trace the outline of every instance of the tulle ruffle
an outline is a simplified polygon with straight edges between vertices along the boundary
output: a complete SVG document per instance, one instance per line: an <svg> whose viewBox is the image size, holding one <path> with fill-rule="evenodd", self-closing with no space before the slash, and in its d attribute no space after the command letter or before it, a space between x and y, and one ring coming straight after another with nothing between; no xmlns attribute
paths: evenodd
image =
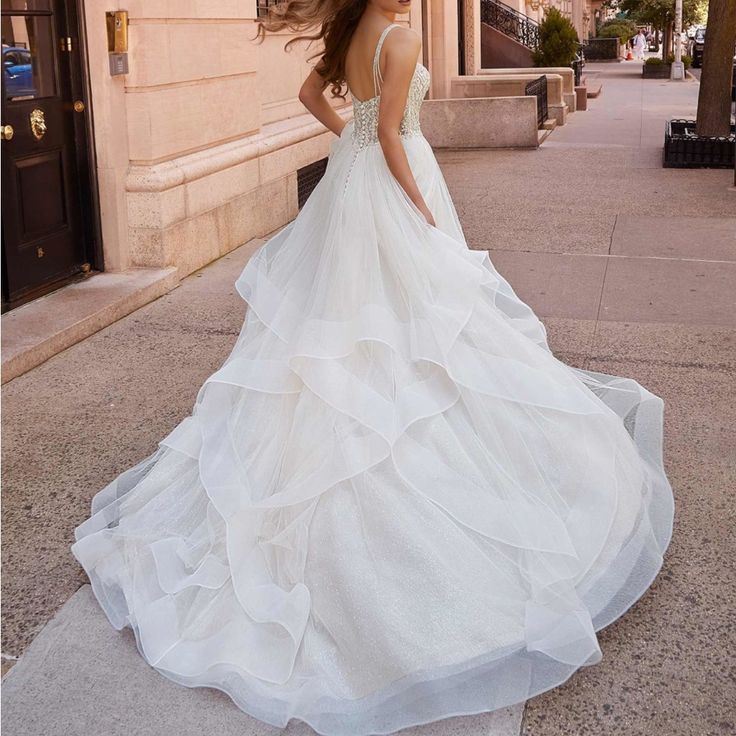
<svg viewBox="0 0 736 736"><path fill-rule="evenodd" d="M324 735L380 734L444 717L500 708L549 689L601 656L595 632L625 612L643 593L657 573L672 530L672 494L662 467L662 401L631 380L570 368L550 354L543 325L492 266L487 253L467 249L444 181L427 142L420 135L404 141L418 183L438 223L431 228L389 173L379 147L353 148L348 127L332 151L326 173L298 218L254 254L235 285L250 307L229 358L201 387L193 410L149 456L111 482L93 499L92 516L77 528L73 552L87 572L101 605L115 628L131 626L144 659L170 679L188 686L211 686L227 692L242 710L278 727L297 717Z"/></svg>

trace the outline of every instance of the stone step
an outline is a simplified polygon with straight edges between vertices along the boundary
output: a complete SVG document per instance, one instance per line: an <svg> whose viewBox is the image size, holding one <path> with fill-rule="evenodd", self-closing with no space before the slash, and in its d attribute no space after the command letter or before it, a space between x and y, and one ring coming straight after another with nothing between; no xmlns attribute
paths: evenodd
<svg viewBox="0 0 736 736"><path fill-rule="evenodd" d="M169 291L177 285L177 268L133 268L125 271L95 273L84 280L67 285L12 310L2 316L2 384L7 382L33 368L65 349L118 320Z"/></svg>
<svg viewBox="0 0 736 736"><path fill-rule="evenodd" d="M583 111L587 110L587 88L581 85L575 87L576 103L576 111Z"/></svg>
<svg viewBox="0 0 736 736"><path fill-rule="evenodd" d="M584 75L581 79L581 86L585 87L587 91L586 97L590 98L594 98L599 96L602 90L602 83L597 80L597 75Z"/></svg>

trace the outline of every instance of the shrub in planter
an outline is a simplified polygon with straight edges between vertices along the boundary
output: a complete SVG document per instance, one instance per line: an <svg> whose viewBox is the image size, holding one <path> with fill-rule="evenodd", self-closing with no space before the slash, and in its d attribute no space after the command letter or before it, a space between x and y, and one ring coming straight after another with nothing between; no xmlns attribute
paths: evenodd
<svg viewBox="0 0 736 736"><path fill-rule="evenodd" d="M643 78L668 79L670 78L671 70L671 64L658 57L650 57L645 60L642 69L642 74Z"/></svg>
<svg viewBox="0 0 736 736"><path fill-rule="evenodd" d="M671 73L671 66L674 61L674 55L668 55L666 60L656 57L650 57L645 60L642 75L645 78L669 78ZM681 58L686 69L691 66L692 60L691 56L683 55Z"/></svg>
<svg viewBox="0 0 736 736"><path fill-rule="evenodd" d="M692 57L688 55L684 54L681 57L684 66L687 70L692 64ZM666 63L669 64L674 63L675 59L674 54L670 54L667 56Z"/></svg>
<svg viewBox="0 0 736 736"><path fill-rule="evenodd" d="M561 14L557 8L552 7L548 10L544 19L539 25L539 48L532 53L532 57L536 66L543 67L557 67L570 66L576 55L578 44L577 32L571 22Z"/></svg>

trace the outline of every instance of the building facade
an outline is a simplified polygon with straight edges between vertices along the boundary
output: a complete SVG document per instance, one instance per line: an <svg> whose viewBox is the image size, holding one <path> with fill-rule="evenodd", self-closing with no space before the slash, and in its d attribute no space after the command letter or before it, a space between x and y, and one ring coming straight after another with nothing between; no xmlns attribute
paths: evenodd
<svg viewBox="0 0 736 736"><path fill-rule="evenodd" d="M178 280L253 238L266 235L293 218L299 208L299 184L309 179L310 167L326 158L332 136L308 115L298 99L298 90L309 69L308 50L302 43L284 52L288 34L274 34L256 44L257 0L2 0L3 86L3 304L6 311L79 277L93 278L96 272L125 272L131 269L175 269ZM450 95L450 80L459 74L474 74L481 66L481 3L489 0L416 0L406 21L423 36L423 61L432 74L431 98L442 98ZM585 35L585 0L552 0L560 3ZM519 12L539 18L545 5L517 0ZM350 104L338 99L333 102L342 115L350 115Z"/></svg>

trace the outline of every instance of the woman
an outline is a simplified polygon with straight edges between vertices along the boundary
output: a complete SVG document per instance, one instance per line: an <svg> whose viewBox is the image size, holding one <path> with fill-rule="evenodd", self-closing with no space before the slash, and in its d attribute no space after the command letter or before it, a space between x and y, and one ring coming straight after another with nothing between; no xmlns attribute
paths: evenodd
<svg viewBox="0 0 736 736"><path fill-rule="evenodd" d="M672 524L672 493L662 468L662 402L634 381L570 368L551 355L542 324L493 267L486 252L469 250L439 167L419 127L419 110L429 84L428 71L417 61L420 43L414 32L391 22L409 10L409 0L290 0L274 8L263 31L316 26L325 50L299 96L309 110L337 135L326 172L297 218L256 252L236 282L250 308L229 359L201 386L194 409L150 455L99 492L72 548L113 626L133 628L140 653L162 674L183 685L219 687L251 715L278 726L299 718L324 735L380 734L453 715L491 710L524 700L564 681L579 668L602 658L595 632L621 615L643 594L660 569ZM324 97L326 86L339 93L348 83L355 116L346 126Z"/></svg>
<svg viewBox="0 0 736 736"><path fill-rule="evenodd" d="M644 34L643 29L639 29L638 33L634 36L632 44L634 51L634 60L644 60L647 43L646 38Z"/></svg>

